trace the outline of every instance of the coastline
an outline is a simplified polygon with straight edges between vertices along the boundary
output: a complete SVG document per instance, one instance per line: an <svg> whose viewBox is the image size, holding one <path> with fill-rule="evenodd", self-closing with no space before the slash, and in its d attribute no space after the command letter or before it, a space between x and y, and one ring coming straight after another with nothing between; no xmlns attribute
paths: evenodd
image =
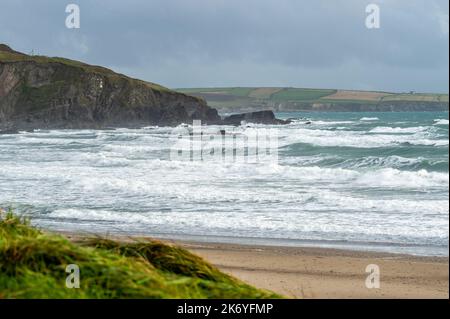
<svg viewBox="0 0 450 319"><path fill-rule="evenodd" d="M200 256L217 267L222 271L232 275L256 287L273 291L291 298L320 299L329 299L350 298L354 299L389 298L449 298L449 266L448 257L431 257L375 252L309 247L291 247L202 242L131 236L113 235L112 239L126 242L137 240L155 239L163 242L180 246ZM366 267L371 264L378 265L380 270L380 289L368 289L365 284L367 276ZM83 240L87 235L63 232L73 241Z"/></svg>

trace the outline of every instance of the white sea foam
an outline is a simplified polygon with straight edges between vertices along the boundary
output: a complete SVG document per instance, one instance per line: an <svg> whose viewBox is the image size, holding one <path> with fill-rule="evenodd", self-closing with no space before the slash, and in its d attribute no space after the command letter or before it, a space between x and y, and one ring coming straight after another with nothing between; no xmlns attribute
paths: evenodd
<svg viewBox="0 0 450 319"><path fill-rule="evenodd" d="M419 145L442 146L448 145L448 139L432 139L428 132L424 132L419 128L415 134L390 134L386 133L372 134L368 134L362 131L344 131L342 130L336 131L317 129L311 129L297 128L295 129L282 129L280 132L280 145L283 146L299 143L305 143L319 146L338 147L346 147L365 148L382 147L395 146L407 143L414 145ZM410 129L411 133L416 129Z"/></svg>
<svg viewBox="0 0 450 319"><path fill-rule="evenodd" d="M336 125L349 124L356 123L353 121L312 121L312 124L317 125Z"/></svg>
<svg viewBox="0 0 450 319"><path fill-rule="evenodd" d="M377 117L363 117L359 120L362 121L377 121L380 119Z"/></svg>
<svg viewBox="0 0 450 319"><path fill-rule="evenodd" d="M351 168L355 169L360 168L374 168L381 167L396 168L396 169L408 167L412 167L415 165L419 165L427 160L423 157L411 158L407 158L400 156L393 155L395 156L379 157L381 156L368 156L358 159L350 159L343 162L342 166L346 168ZM443 161L436 160L434 161L428 161L435 164Z"/></svg>
<svg viewBox="0 0 450 319"><path fill-rule="evenodd" d="M242 218L241 214L228 210L209 212L206 219L204 213L173 210L169 213L161 211L144 211L140 212L95 210L89 209L57 209L47 215L47 217L88 222L107 222L111 229L127 230L130 226L142 230L153 230L157 233L174 232L189 233L195 230L202 235L230 235L244 237L263 237L301 239L319 239L326 234L328 240L336 240L343 239L337 234L345 234L345 240L356 240L362 235L376 242L385 237L400 242L412 237L422 241L433 240L448 240L448 221L444 218L439 220L431 218L432 214L442 214L443 218L448 212L444 207L448 202L442 201L415 202L404 200L370 200L343 196L333 192L323 195L324 202L320 199L315 203L294 210L289 209L281 215L274 211L265 212L251 211L253 218ZM328 206L331 200L334 205L334 211L324 211ZM406 208L411 208L410 213L404 213ZM389 212L380 215L380 211L386 211L386 207ZM414 215L414 222L410 219Z"/></svg>
<svg viewBox="0 0 450 319"><path fill-rule="evenodd" d="M449 120L447 119L436 119L435 121L434 119L435 125L447 125L448 127L449 123Z"/></svg>
<svg viewBox="0 0 450 319"><path fill-rule="evenodd" d="M384 169L367 172L363 174L356 179L355 184L364 185L372 187L405 188L410 188L417 189L436 186L441 187L449 183L449 176L447 173L429 172L425 170L421 170L412 172L408 171L402 171L390 168L386 168Z"/></svg>
<svg viewBox="0 0 450 319"><path fill-rule="evenodd" d="M390 242L403 244L448 245L448 171L432 171L444 167L448 160L443 154L449 141L444 127L429 126L429 120L420 126L408 127L395 121L366 123L324 119L307 126L301 123L284 126L253 125L249 127L225 128L243 136L258 128L277 128L280 139L280 162L251 164L239 163L222 163L218 161L188 162L169 160L171 127L151 127L140 129L57 131L28 132L16 135L0 136L0 207L27 205L32 208L31 218L38 223L68 229L137 231L148 234L180 234L291 239L382 242ZM408 145L440 146L414 153ZM221 126L207 126L203 130L216 134ZM380 147L386 148L379 152L372 149ZM353 147L348 150L334 147Z"/></svg>
<svg viewBox="0 0 450 319"><path fill-rule="evenodd" d="M404 127L406 128L398 127L376 127L370 130L370 132L375 133L402 133L400 134L409 133L415 133L427 131L430 128L422 126L418 126L416 127Z"/></svg>

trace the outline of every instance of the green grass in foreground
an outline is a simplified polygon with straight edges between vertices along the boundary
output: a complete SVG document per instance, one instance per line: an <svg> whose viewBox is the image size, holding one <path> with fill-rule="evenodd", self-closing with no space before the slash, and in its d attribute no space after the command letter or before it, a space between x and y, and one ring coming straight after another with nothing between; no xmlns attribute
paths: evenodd
<svg viewBox="0 0 450 319"><path fill-rule="evenodd" d="M48 234L30 226L26 220L15 216L11 213L0 212L0 298L209 298L280 298L276 294L252 287L222 272L199 257L183 249L154 241L124 243L98 238L75 243L60 235ZM68 264L77 264L80 269L80 288L69 289L64 285L69 274L65 271Z"/></svg>

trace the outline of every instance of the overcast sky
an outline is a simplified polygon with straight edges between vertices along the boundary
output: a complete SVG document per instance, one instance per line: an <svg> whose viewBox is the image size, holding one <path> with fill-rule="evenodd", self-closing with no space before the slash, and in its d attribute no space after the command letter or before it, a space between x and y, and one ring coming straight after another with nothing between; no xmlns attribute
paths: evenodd
<svg viewBox="0 0 450 319"><path fill-rule="evenodd" d="M448 92L449 45L448 0L229 0L4 0L0 0L0 43L5 43L19 51L66 57L106 66L125 74L171 87L268 86L283 86L397 91ZM66 16L65 7L71 3L79 4L81 12L81 29L67 29L65 25ZM381 8L380 29L367 29L365 23L366 15L365 8L370 3L377 3Z"/></svg>

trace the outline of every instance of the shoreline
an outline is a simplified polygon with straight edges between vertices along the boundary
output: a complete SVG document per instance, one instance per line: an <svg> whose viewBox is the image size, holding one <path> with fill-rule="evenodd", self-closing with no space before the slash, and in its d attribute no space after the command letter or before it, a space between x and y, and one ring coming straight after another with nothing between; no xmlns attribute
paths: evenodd
<svg viewBox="0 0 450 319"><path fill-rule="evenodd" d="M399 244L368 242L355 242L319 240L305 240L289 239L271 238L216 236L160 234L162 233L149 234L143 233L109 232L101 232L97 231L89 232L81 230L77 231L47 228L46 230L68 235L78 235L86 237L95 236L125 239L126 238L148 238L163 241L171 241L185 243L230 245L247 246L277 247L294 248L300 249L305 248L355 252L356 253L366 252L372 254L385 254L397 256L406 256L432 258L449 258L448 250L449 246L403 245ZM432 253L428 253L431 249Z"/></svg>
<svg viewBox="0 0 450 319"><path fill-rule="evenodd" d="M291 298L319 299L358 298L368 299L375 298L449 298L449 257L422 256L377 252L372 252L313 247L292 247L204 242L141 236L110 235L105 237L124 242L139 240L156 240L166 243L180 246L200 256L223 271L259 288L267 289ZM366 267L372 264L378 265L380 272L380 289L368 289L365 283L367 278ZM94 235L59 232L75 241Z"/></svg>
<svg viewBox="0 0 450 319"><path fill-rule="evenodd" d="M149 235L128 235L135 238L143 237L144 238L152 238L163 241L177 241L183 243L236 245L241 246L248 246L275 247L304 249L321 249L333 251L347 251L357 253L363 253L399 256L404 256L432 258L449 258L448 252L449 246L435 246L405 245L389 243L359 242L352 242L320 240L297 240L289 239L267 238L232 237L214 236L198 236L194 235L182 236L170 236L172 235L163 236L156 234L155 236ZM424 254L426 250L434 252L432 253ZM445 253L443 254L438 254L437 251Z"/></svg>

